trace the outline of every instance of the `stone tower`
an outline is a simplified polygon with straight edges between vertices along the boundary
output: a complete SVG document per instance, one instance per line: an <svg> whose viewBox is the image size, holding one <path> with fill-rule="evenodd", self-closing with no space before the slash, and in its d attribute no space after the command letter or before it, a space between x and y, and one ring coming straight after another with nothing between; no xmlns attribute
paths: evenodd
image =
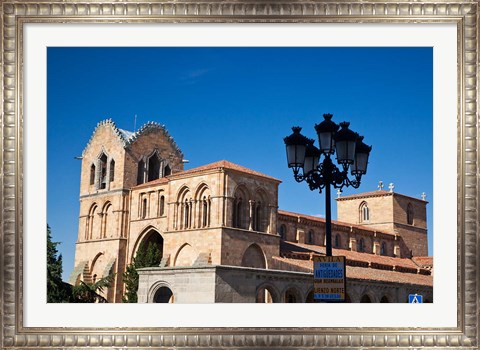
<svg viewBox="0 0 480 350"><path fill-rule="evenodd" d="M109 301L120 302L123 288L122 274L125 269L129 239L131 196L131 188L140 184L160 178L183 170L183 154L163 126L156 123L148 123L136 132L131 132L117 128L112 120L105 120L98 124L82 154L80 189L80 207L78 235L76 244L75 265L69 283L76 284L80 280L92 282L115 272L115 283L105 292L105 296Z"/></svg>
<svg viewBox="0 0 480 350"><path fill-rule="evenodd" d="M399 247L401 250L401 256L428 256L427 232L426 209L427 201L411 197L401 194L393 192L393 187L388 191L384 190L380 190L342 197L337 198L337 211L338 221L348 223L364 226L396 234L402 237L402 243Z"/></svg>

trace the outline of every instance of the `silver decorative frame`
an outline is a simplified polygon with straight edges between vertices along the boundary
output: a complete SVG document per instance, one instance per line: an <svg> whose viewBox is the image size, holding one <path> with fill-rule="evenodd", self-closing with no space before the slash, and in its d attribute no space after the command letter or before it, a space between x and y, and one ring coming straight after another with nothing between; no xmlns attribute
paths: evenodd
<svg viewBox="0 0 480 350"><path fill-rule="evenodd" d="M478 348L479 316L478 219L478 142L478 92L479 2L467 0L451 1L446 0L430 1L352 0L348 1L300 0L275 1L271 0L163 0L158 1L70 0L0 0L1 30L1 77L2 116L0 132L2 143L0 178L1 183L0 220L1 225L0 236L0 344L2 348L38 348L43 347L64 348L107 347L226 348L285 347L300 348L309 347L340 348L454 348L471 349ZM458 327L435 329L340 328L162 328L151 329L27 328L22 325L22 251L23 223L22 219L23 177L23 85L22 47L23 25L30 22L42 23L162 22L314 22L431 23L456 23L458 35L458 207Z"/></svg>

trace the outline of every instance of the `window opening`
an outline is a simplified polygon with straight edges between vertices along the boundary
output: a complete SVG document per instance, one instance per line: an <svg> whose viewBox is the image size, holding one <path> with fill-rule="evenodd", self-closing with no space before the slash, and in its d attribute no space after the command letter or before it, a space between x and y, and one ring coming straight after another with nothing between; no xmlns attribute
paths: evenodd
<svg viewBox="0 0 480 350"><path fill-rule="evenodd" d="M384 242L381 243L380 254L382 255L386 255L386 243Z"/></svg>
<svg viewBox="0 0 480 350"><path fill-rule="evenodd" d="M307 243L312 244L313 244L314 238L314 234L313 230L311 230L308 232Z"/></svg>
<svg viewBox="0 0 480 350"><path fill-rule="evenodd" d="M144 178L145 164L143 160L140 160L138 164L137 180L137 184L141 184L144 182Z"/></svg>
<svg viewBox="0 0 480 350"><path fill-rule="evenodd" d="M96 168L94 164L92 164L90 168L90 185L94 185L95 183L95 178Z"/></svg>
<svg viewBox="0 0 480 350"><path fill-rule="evenodd" d="M364 252L365 248L364 244L364 240L362 237L358 242L357 250L360 252Z"/></svg>
<svg viewBox="0 0 480 350"><path fill-rule="evenodd" d="M369 221L369 209L366 202L363 202L360 206L360 214L361 222L365 221Z"/></svg>
<svg viewBox="0 0 480 350"><path fill-rule="evenodd" d="M162 216L164 215L165 211L165 198L162 194L160 197L159 211L159 215Z"/></svg>
<svg viewBox="0 0 480 350"><path fill-rule="evenodd" d="M414 218L413 220L414 215L413 210L413 206L409 203L407 207L407 224L412 225L414 225L413 224Z"/></svg>
<svg viewBox="0 0 480 350"><path fill-rule="evenodd" d="M105 189L107 180L106 178L107 172L107 156L104 154L102 154L102 156L100 158L101 176L100 189Z"/></svg>
<svg viewBox="0 0 480 350"><path fill-rule="evenodd" d="M147 200L145 197L142 202L142 218L146 218L147 214Z"/></svg>
<svg viewBox="0 0 480 350"><path fill-rule="evenodd" d="M336 248L340 248L341 246L341 239L339 234L336 234L335 237L335 246Z"/></svg>
<svg viewBox="0 0 480 350"><path fill-rule="evenodd" d="M171 169L169 165L166 165L164 169L164 176L172 175L171 174Z"/></svg>
<svg viewBox="0 0 480 350"><path fill-rule="evenodd" d="M112 159L110 163L110 167L109 182L113 182L114 181L115 165L115 161Z"/></svg>
<svg viewBox="0 0 480 350"><path fill-rule="evenodd" d="M159 178L160 170L160 161L156 153L149 158L148 165L148 181L150 181L155 180Z"/></svg>

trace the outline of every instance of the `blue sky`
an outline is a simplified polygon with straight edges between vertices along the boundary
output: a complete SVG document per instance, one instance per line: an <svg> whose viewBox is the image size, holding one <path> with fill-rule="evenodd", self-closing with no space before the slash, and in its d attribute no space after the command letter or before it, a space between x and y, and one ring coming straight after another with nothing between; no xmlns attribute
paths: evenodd
<svg viewBox="0 0 480 350"><path fill-rule="evenodd" d="M307 184L294 182L291 170L287 168L283 138L291 133L291 126L303 126L302 134L316 139L314 125L322 121L324 113L332 113L334 122L349 121L351 129L365 136L364 142L373 146L368 170L359 189L344 189L344 195L377 189L380 180L387 184L394 182L396 192L419 198L424 191L428 201L429 251L432 255L433 151L432 143L433 101L432 48L135 48L50 48L47 52L47 220L52 229L53 240L62 242L59 248L64 260L64 280L72 271L78 226L80 168L81 162L73 158L80 155L98 122L111 117L121 129L132 130L151 120L164 124L189 161L187 169L224 159L280 179L279 196L279 209L324 216L325 196L309 190ZM334 203L332 217L336 219L336 207Z"/></svg>

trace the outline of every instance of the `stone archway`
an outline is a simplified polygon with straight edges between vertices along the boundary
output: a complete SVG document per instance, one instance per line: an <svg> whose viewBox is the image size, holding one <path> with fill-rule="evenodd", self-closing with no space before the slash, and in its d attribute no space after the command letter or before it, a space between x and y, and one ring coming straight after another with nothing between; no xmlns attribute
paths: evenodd
<svg viewBox="0 0 480 350"><path fill-rule="evenodd" d="M388 297L389 296L384 295L380 300L380 303L390 303L390 301Z"/></svg>
<svg viewBox="0 0 480 350"><path fill-rule="evenodd" d="M257 289L255 302L258 303L275 303L279 302L278 298L278 294L274 288L273 286L267 285L262 285Z"/></svg>
<svg viewBox="0 0 480 350"><path fill-rule="evenodd" d="M192 266L197 258L198 254L195 250L190 244L186 243L182 245L176 254L173 266Z"/></svg>
<svg viewBox="0 0 480 350"><path fill-rule="evenodd" d="M157 289L153 297L153 303L173 303L174 301L174 295L171 289L166 286L161 286L161 287Z"/></svg>
<svg viewBox="0 0 480 350"><path fill-rule="evenodd" d="M291 287L287 289L284 294L284 302L287 303L300 303L302 302L300 294L295 287Z"/></svg>
<svg viewBox="0 0 480 350"><path fill-rule="evenodd" d="M154 228L150 228L144 233L146 234L141 235L136 244L135 249L133 253L132 259L137 256L137 254L140 248L148 251L149 247L153 245L159 252L158 262L159 264L163 256L164 244L164 240L160 233Z"/></svg>
<svg viewBox="0 0 480 350"><path fill-rule="evenodd" d="M254 243L249 246L245 251L242 258L241 266L246 267L258 268L262 269L266 269L267 267L265 255L261 247Z"/></svg>
<svg viewBox="0 0 480 350"><path fill-rule="evenodd" d="M360 303L372 303L372 301L369 295L365 294L366 295L363 295L360 301Z"/></svg>

